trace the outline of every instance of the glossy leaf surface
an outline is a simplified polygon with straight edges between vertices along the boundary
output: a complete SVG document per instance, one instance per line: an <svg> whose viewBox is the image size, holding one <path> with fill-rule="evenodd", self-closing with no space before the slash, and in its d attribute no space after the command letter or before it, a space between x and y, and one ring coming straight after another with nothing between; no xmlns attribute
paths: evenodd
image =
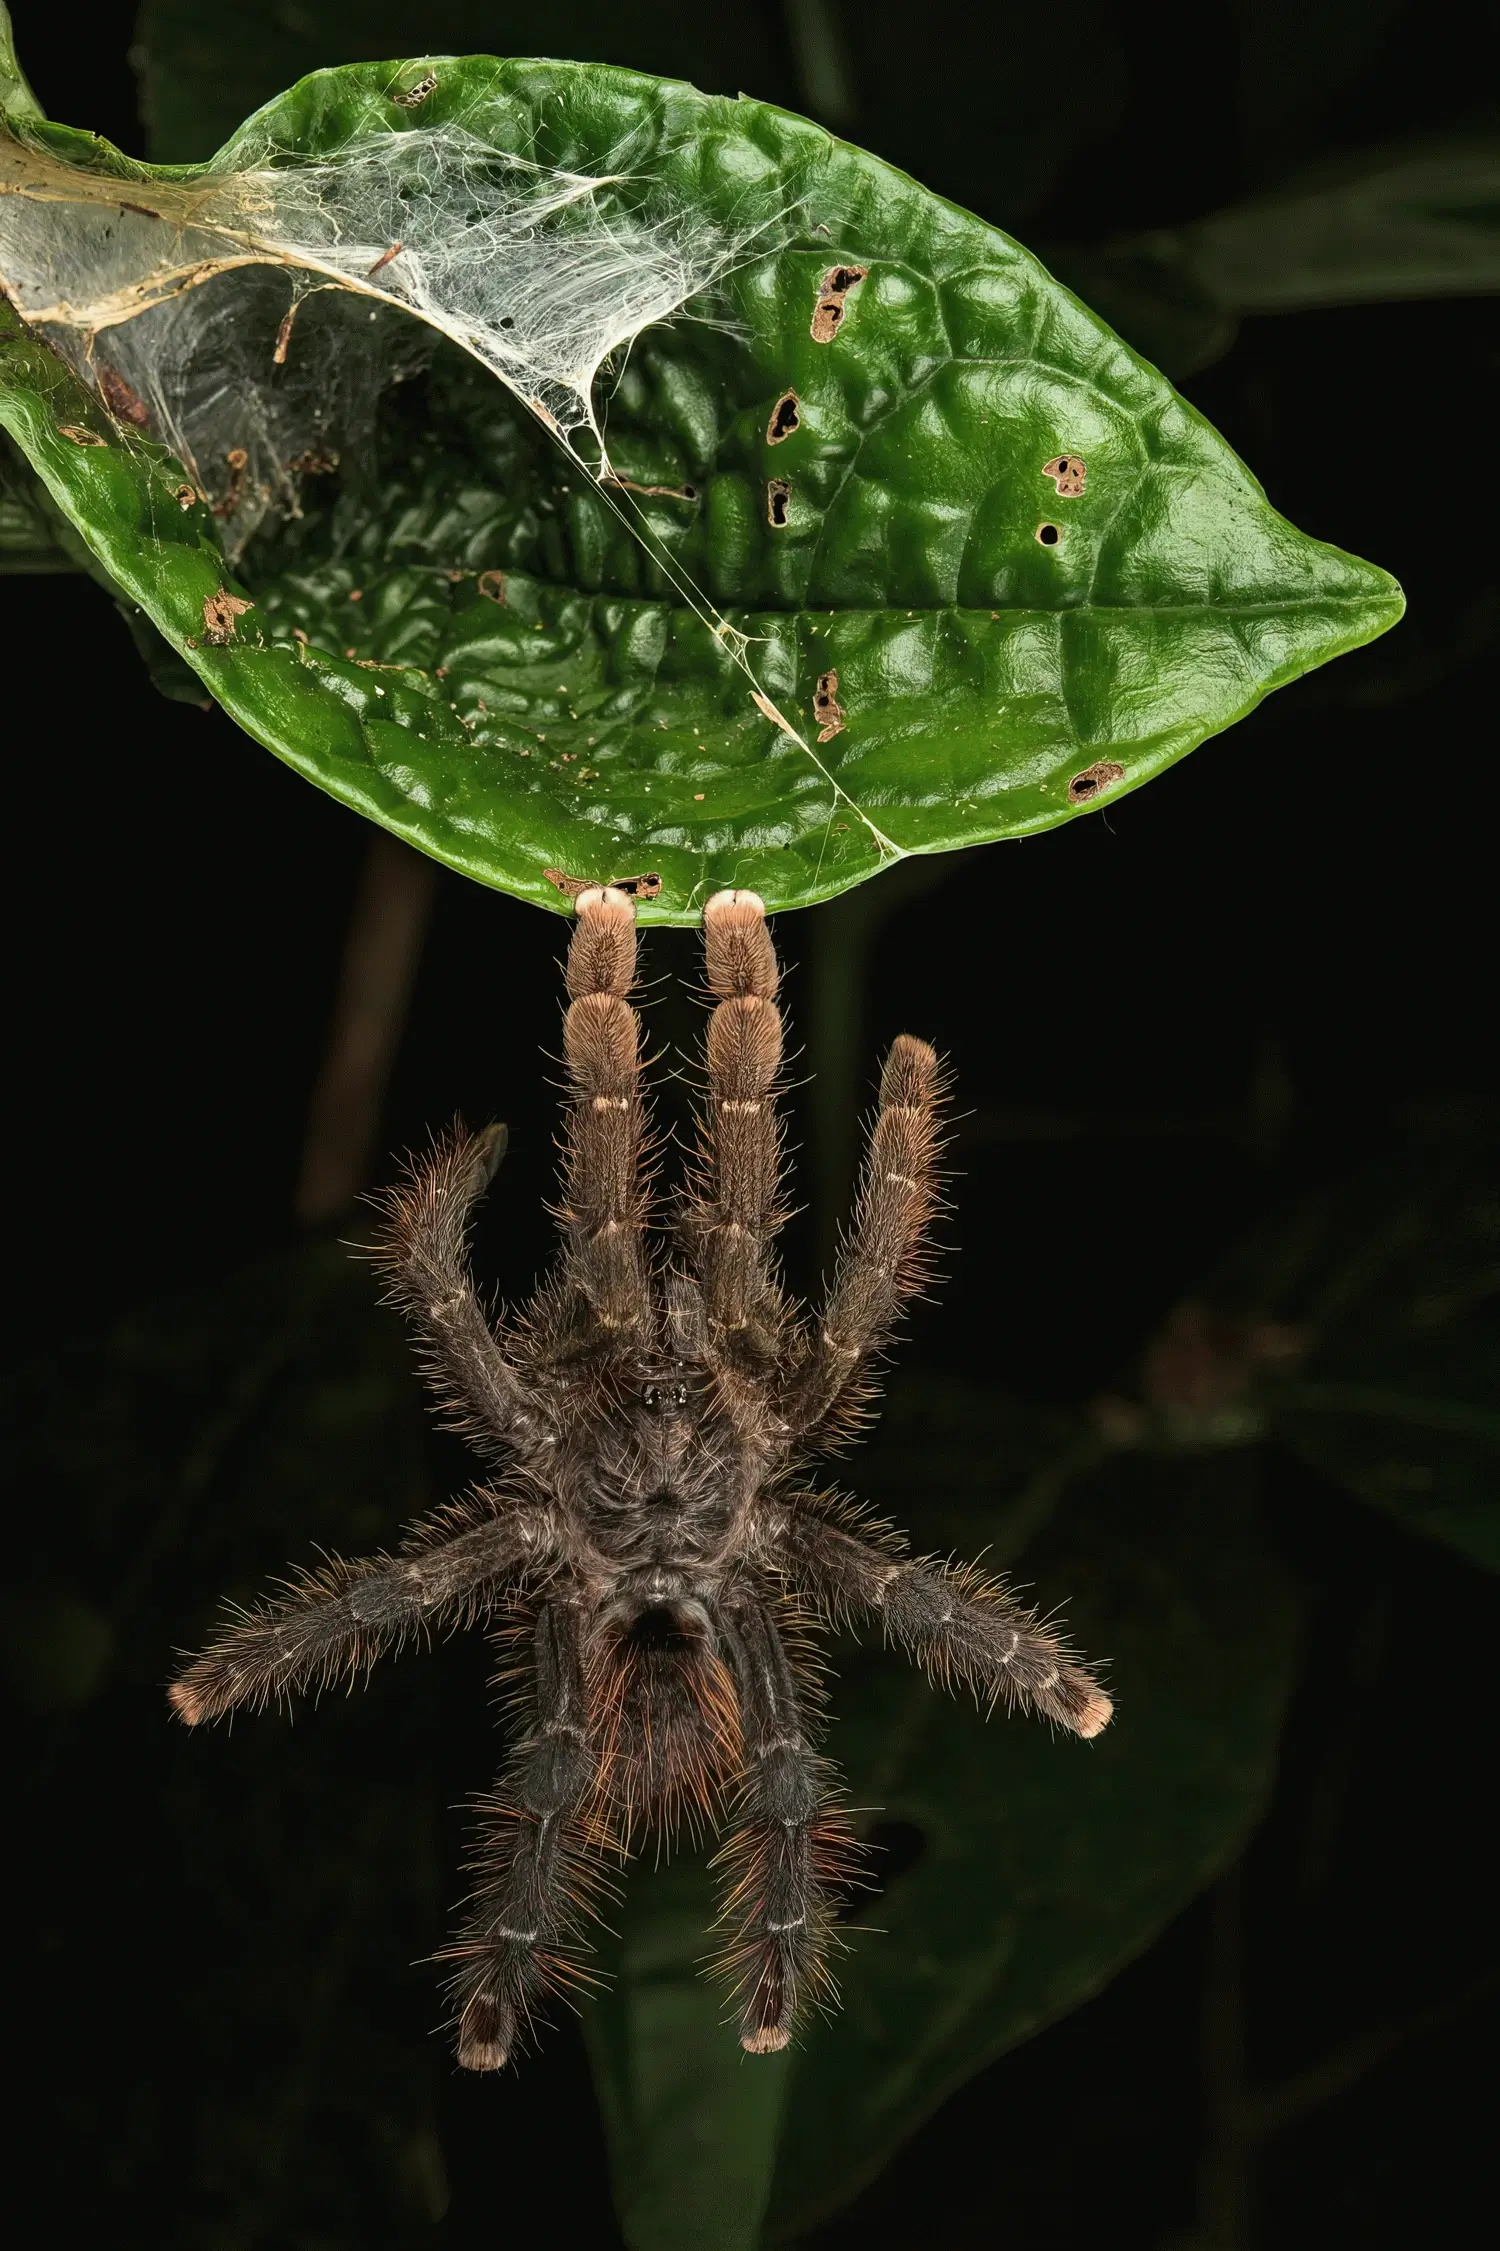
<svg viewBox="0 0 1500 2251"><path fill-rule="evenodd" d="M478 879L560 906L546 868L592 877L659 870L658 917L687 921L707 888L749 882L782 907L833 895L902 855L1043 830L1151 777L1283 683L1394 623L1401 595L1384 573L1296 533L1201 418L1013 242L870 157L784 112L598 66L468 59L350 67L318 74L279 98L214 163L223 172L274 144L279 164L448 124L549 167L630 177L600 194L626 214L640 181L688 222L758 234L704 312L645 332L617 377L604 420L616 474L644 492L604 494L500 385L450 344L388 403L375 460L335 498L320 479L299 522L255 535L231 578L208 510L178 505L176 466L108 413L10 313L0 351L0 417L101 562L249 733L341 799ZM33 126L56 156L162 196L167 176L80 136ZM793 730L777 725L681 584L747 637L755 681ZM822 283L835 266L864 270L829 341L812 334ZM252 605L215 646L204 641L204 606L224 587ZM1083 489L1064 492L1048 465L1081 460ZM792 392L797 425L772 442L772 412ZM415 109L399 102L435 70L438 85Z"/></svg>

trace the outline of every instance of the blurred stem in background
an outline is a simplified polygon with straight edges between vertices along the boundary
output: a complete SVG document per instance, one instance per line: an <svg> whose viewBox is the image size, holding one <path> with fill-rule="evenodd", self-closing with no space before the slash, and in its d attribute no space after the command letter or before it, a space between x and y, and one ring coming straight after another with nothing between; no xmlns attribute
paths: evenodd
<svg viewBox="0 0 1500 2251"><path fill-rule="evenodd" d="M846 138L853 130L857 109L852 63L839 19L837 0L784 0L787 33L808 113Z"/></svg>
<svg viewBox="0 0 1500 2251"><path fill-rule="evenodd" d="M385 1094L406 1021L439 881L439 865L387 832L372 832L347 933L327 1049L311 1100L295 1202L297 1218L310 1229L334 1224L350 1210L369 1177L378 1137Z"/></svg>

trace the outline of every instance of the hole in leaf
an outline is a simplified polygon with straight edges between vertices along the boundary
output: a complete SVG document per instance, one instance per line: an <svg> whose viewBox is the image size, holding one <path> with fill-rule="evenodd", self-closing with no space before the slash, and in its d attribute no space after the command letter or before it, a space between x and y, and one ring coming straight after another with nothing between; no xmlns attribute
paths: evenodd
<svg viewBox="0 0 1500 2251"><path fill-rule="evenodd" d="M1060 497L1070 498L1082 496L1087 473L1086 462L1080 457L1062 453L1044 465L1042 474L1052 480Z"/></svg>
<svg viewBox="0 0 1500 2251"><path fill-rule="evenodd" d="M772 528L782 528L787 525L792 488L790 482L783 478L773 478L767 482L767 517Z"/></svg>
<svg viewBox="0 0 1500 2251"><path fill-rule="evenodd" d="M1072 777L1067 788L1068 801L1073 805L1087 803L1124 777L1124 767L1116 761L1100 760Z"/></svg>
<svg viewBox="0 0 1500 2251"><path fill-rule="evenodd" d="M862 266L840 264L829 269L821 282L810 331L813 340L820 343L831 343L845 317L847 293L866 278L868 269Z"/></svg>
<svg viewBox="0 0 1500 2251"><path fill-rule="evenodd" d="M814 712L819 725L818 741L827 742L844 729L846 715L838 699L838 673L834 670L830 670L819 677L814 694Z"/></svg>
<svg viewBox="0 0 1500 2251"><path fill-rule="evenodd" d="M798 396L794 390L787 390L776 402L772 410L767 429L767 443L772 445L782 442L796 431L800 425L799 405Z"/></svg>
<svg viewBox="0 0 1500 2251"><path fill-rule="evenodd" d="M1044 522L1037 527L1035 535L1037 541L1045 547L1054 547L1060 543L1062 536L1061 528L1049 522Z"/></svg>
<svg viewBox="0 0 1500 2251"><path fill-rule="evenodd" d="M439 83L437 71L428 71L409 89L392 93L390 98L395 105L407 109L416 108L428 99Z"/></svg>

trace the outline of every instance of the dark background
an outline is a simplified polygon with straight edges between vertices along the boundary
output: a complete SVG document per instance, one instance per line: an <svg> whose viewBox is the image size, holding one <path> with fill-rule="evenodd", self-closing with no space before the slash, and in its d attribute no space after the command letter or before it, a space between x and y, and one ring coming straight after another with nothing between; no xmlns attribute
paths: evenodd
<svg viewBox="0 0 1500 2251"><path fill-rule="evenodd" d="M1486 498L1500 346L1492 299L1354 305L1246 321L1224 354L1182 384L1301 528L1380 562L1408 589L1410 618L1389 638L1288 690L1149 789L1054 835L956 857L868 937L838 906L782 919L791 1011L808 1040L813 949L849 945L867 1052L907 1027L950 1053L966 1109L949 1279L902 1358L1060 1407L1121 1384L1171 1305L1262 1217L1390 1150L1476 1143L1494 1124L1494 540ZM263 2208L173 2179L238 2176L222 2148L175 2150L169 2122L225 1952L275 1948L328 1807L267 1836L253 1932L225 1927L160 1842L183 1779L157 1687L214 1588L140 1595L125 1625L110 1608L151 1528L114 1521L107 1568L65 1573L98 1340L149 1299L206 1305L246 1259L295 1242L292 1196L366 833L213 712L161 700L104 592L63 576L4 580L12 1130L6 1234L25 1442L10 1666L28 1723L24 1846L34 1888L12 1940L40 1985L21 2057L46 2097L28 2162L54 2183L56 2235L103 2222L116 2243L405 2244L381 2197L365 2207L334 2161ZM1254 1472L1313 1619L1275 1802L1238 1879L1192 1909L1109 1989L957 2094L817 2244L1274 2246L1456 2243L1488 2178L1482 1829L1494 1582L1273 1453ZM848 134L1045 250L1179 224L1341 153L1482 127L1497 58L1449 0L1356 8L1125 3L1082 10L847 3L837 12ZM559 922L445 874L385 1112L382 1148L409 1146L455 1112L509 1118L513 1151L481 1253L515 1298L545 1258ZM550 2230L601 2246L617 2240L582 2042L567 2019L501 2096L433 2064L439 2154L412 2143L423 2238L463 2247ZM773 5L597 17L578 1L542 32L493 44L612 59L811 107L790 19ZM337 1771L456 1803L493 1763L482 1649L448 1646L417 1713L384 1683L334 1722ZM128 10L92 29L22 0L17 47L47 111L142 154ZM452 1815L434 1861L371 1833L369 1885L390 1888L385 2038L422 2043L433 2011L427 1971L401 1967L436 1942L461 1832ZM1225 2223L1215 2057L1235 1976L1253 2080L1328 2079L1260 2150ZM98 1694L38 1668L24 1610L34 1600L87 1655L101 1630L125 1653ZM792 1107L825 1178L840 1162L802 1094ZM689 972L686 933L650 936L651 970ZM793 1271L809 1282L821 1212L790 1231Z"/></svg>

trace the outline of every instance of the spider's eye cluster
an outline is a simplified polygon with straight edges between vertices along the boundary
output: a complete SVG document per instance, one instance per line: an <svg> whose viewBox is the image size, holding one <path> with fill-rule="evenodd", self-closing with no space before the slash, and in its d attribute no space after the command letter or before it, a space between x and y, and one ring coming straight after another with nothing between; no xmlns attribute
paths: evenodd
<svg viewBox="0 0 1500 2251"><path fill-rule="evenodd" d="M646 1384L641 1391L641 1402L647 1413L657 1416L681 1413L689 1403L690 1387L684 1380Z"/></svg>

